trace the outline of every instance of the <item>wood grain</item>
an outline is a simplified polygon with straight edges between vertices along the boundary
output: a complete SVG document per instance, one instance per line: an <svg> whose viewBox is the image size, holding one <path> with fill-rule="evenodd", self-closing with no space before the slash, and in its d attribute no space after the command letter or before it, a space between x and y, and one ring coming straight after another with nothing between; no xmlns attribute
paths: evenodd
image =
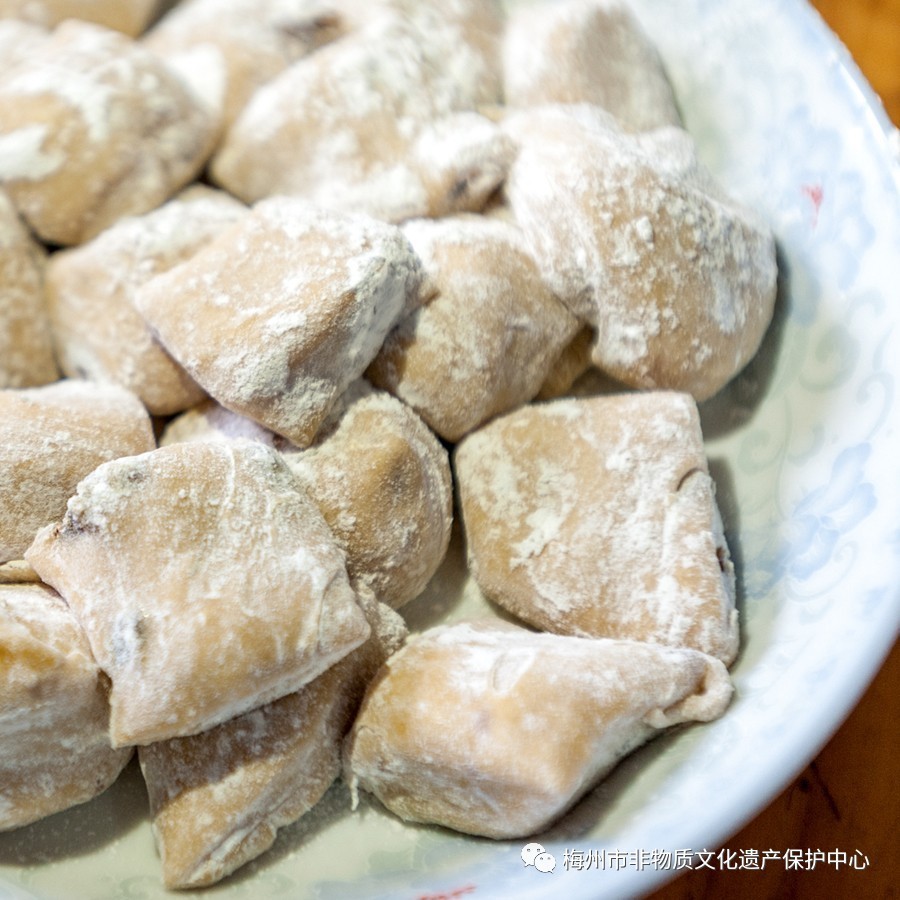
<svg viewBox="0 0 900 900"><path fill-rule="evenodd" d="M848 48L872 86L881 98L890 117L895 124L900 125L900 0L813 0L813 5Z"/></svg>
<svg viewBox="0 0 900 900"><path fill-rule="evenodd" d="M827 897L884 900L900 897L900 795L896 774L900 753L900 647L898 643L856 709L812 763L765 810L723 846L729 850L785 851L789 849L859 852L857 862L869 861L864 869L816 863L815 868L787 871L782 863L762 870L702 870L689 872L652 894L653 900L802 900ZM882 100L892 121L900 126L900 0L813 0L813 5L843 41Z"/></svg>

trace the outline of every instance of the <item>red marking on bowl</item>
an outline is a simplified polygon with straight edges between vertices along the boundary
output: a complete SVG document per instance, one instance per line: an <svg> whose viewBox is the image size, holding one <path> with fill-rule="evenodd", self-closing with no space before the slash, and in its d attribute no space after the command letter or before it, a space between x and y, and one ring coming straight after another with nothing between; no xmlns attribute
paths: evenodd
<svg viewBox="0 0 900 900"><path fill-rule="evenodd" d="M470 884L462 887L445 892L441 892L430 894L423 894L418 896L417 900L455 900L466 895L475 893L477 889L475 885Z"/></svg>
<svg viewBox="0 0 900 900"><path fill-rule="evenodd" d="M802 193L809 199L813 206L812 227L815 228L818 222L819 214L824 198L824 191L821 184L803 184L801 188Z"/></svg>

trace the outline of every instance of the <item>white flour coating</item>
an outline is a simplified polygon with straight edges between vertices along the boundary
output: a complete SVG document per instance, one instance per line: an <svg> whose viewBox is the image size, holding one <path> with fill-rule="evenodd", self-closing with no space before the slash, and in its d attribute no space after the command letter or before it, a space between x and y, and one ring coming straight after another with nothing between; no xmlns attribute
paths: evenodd
<svg viewBox="0 0 900 900"><path fill-rule="evenodd" d="M43 147L48 135L47 126L36 124L0 135L0 180L9 179L33 180L42 178L58 170L65 163L65 154L60 151L44 152Z"/></svg>
<svg viewBox="0 0 900 900"><path fill-rule="evenodd" d="M156 207L196 175L212 148L216 128L209 111L178 75L138 43L114 31L69 18L35 48L35 52L0 81L0 136L34 124L48 125L48 133L42 149L43 155L65 155L65 165L52 170L44 161L41 175L8 180L8 190L31 227L47 242L69 246L91 238L124 215L144 212Z"/></svg>
<svg viewBox="0 0 900 900"><path fill-rule="evenodd" d="M16 66L27 60L47 37L47 31L39 26L21 20L17 18L0 18L0 77L5 78L7 74L13 71Z"/></svg>
<svg viewBox="0 0 900 900"><path fill-rule="evenodd" d="M308 445L332 404L371 361L390 328L417 295L420 264L399 229L367 217L329 213L292 198L277 198L258 204L253 213L181 265L152 280L136 294L136 305L167 349L214 398L227 407L248 416L300 446Z"/></svg>
<svg viewBox="0 0 900 900"><path fill-rule="evenodd" d="M193 0L173 8L144 38L142 43L179 71L201 96L214 108L225 126L230 125L256 90L297 60L338 36L342 27L330 4L316 0Z"/></svg>
<svg viewBox="0 0 900 900"><path fill-rule="evenodd" d="M551 288L575 313L598 331L592 359L597 366L633 387L687 390L699 400L715 394L753 355L771 318L775 297L776 266L772 234L757 218L726 199L697 160L694 145L686 133L674 127L639 136L626 135L583 106L574 108L550 107L513 114L504 124L520 146L505 187L509 201Z"/></svg>
<svg viewBox="0 0 900 900"><path fill-rule="evenodd" d="M561 2L522 7L511 19L503 45L504 85L507 103L511 106L534 106L549 103L593 103L611 112L627 131L640 131L681 123L675 99L658 54L627 5L619 0L567 0Z"/></svg>
<svg viewBox="0 0 900 900"><path fill-rule="evenodd" d="M3 94L35 97L49 95L62 101L76 111L83 122L90 140L101 143L110 133L109 111L111 102L121 88L122 79L134 78L135 73L129 62L118 56L126 43L123 38L113 32L80 24L72 28L67 26L57 31L58 35L77 35L77 39L66 41L63 52L52 55L43 52L40 66L27 66L14 73L3 83Z"/></svg>
<svg viewBox="0 0 900 900"><path fill-rule="evenodd" d="M487 595L537 627L570 634L629 638L695 648L730 661L737 649L737 623L734 611L734 580L707 470L696 411L686 395L640 394L590 400L565 400L515 412L468 437L456 450L455 463L472 572Z"/></svg>
<svg viewBox="0 0 900 900"><path fill-rule="evenodd" d="M178 53L174 53L166 57L166 63L189 85L196 96L202 100L217 117L222 117L226 99L227 77L227 66L221 50L213 44L204 42Z"/></svg>

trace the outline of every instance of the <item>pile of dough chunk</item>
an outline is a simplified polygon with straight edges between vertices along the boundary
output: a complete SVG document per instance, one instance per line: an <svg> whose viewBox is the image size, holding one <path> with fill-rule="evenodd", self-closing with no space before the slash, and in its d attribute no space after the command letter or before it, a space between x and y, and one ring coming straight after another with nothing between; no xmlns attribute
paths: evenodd
<svg viewBox="0 0 900 900"><path fill-rule="evenodd" d="M728 669L740 653L736 577L704 444L699 404L723 391L756 354L775 310L777 272L774 240L765 222L714 181L685 130L661 56L623 0L571 0L518 6L494 0L132 0L0 0L0 830L19 828L98 796L136 756L167 889L211 886L269 849L280 830L336 798L406 820L500 840L528 838L552 826L625 756L665 728L721 717L734 693Z"/></svg>

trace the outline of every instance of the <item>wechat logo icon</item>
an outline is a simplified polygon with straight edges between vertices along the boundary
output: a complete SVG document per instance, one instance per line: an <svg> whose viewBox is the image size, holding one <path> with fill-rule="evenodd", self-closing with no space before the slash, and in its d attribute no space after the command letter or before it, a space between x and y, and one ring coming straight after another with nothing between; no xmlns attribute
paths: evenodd
<svg viewBox="0 0 900 900"><path fill-rule="evenodd" d="M529 843L522 848L521 857L525 866L534 866L536 870L542 873L551 873L555 870L556 862L555 857L550 853L539 843Z"/></svg>

